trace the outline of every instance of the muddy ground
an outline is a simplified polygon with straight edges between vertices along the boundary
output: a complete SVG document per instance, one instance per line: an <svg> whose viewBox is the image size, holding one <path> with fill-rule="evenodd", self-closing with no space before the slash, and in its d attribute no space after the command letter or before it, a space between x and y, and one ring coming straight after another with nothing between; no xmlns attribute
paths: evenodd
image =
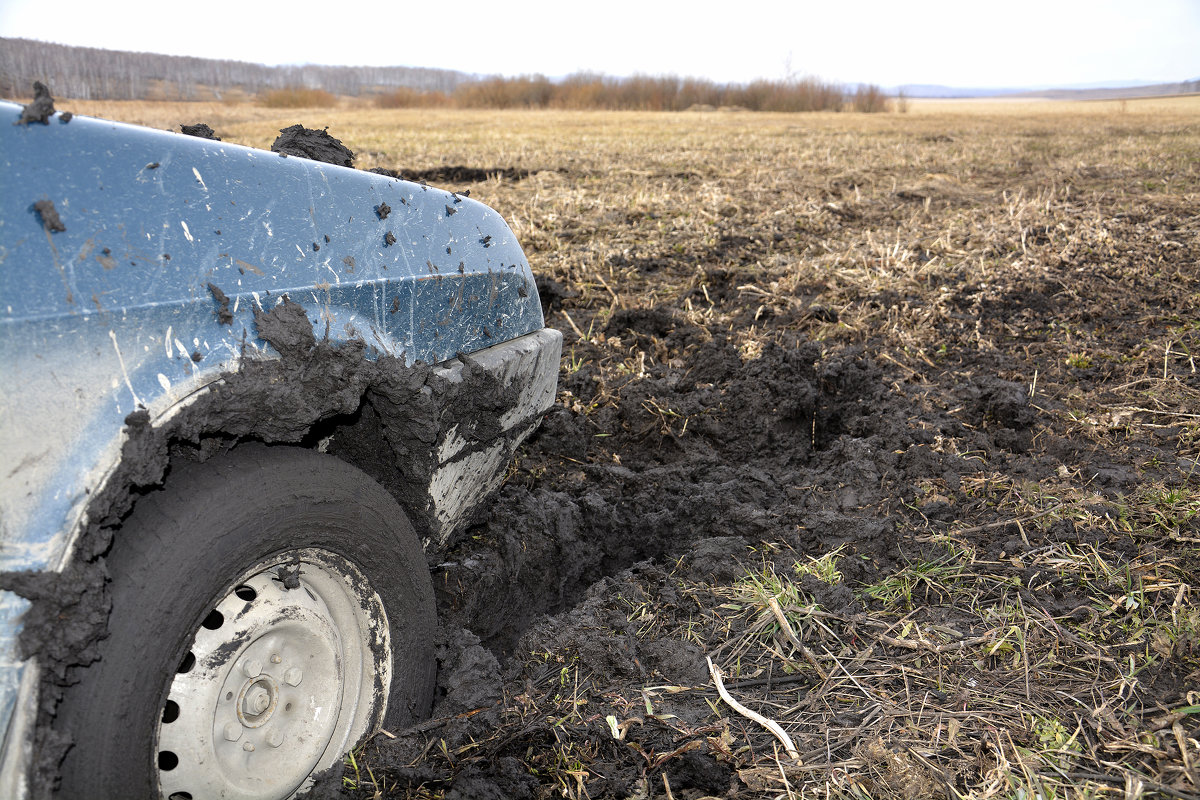
<svg viewBox="0 0 1200 800"><path fill-rule="evenodd" d="M1080 108L880 116L704 114L393 115L316 120L359 154L356 163L469 191L504 214L527 249L550 325L566 334L557 404L521 452L485 520L432 565L441 619L439 695L431 721L372 737L312 797L898 797L1196 796L1200 781L1200 623L1195 576L1200 573L1200 319L1200 135L1195 110ZM257 145L280 126L246 118L212 123L225 139ZM717 675L732 698L778 725L780 736L721 699Z"/></svg>
<svg viewBox="0 0 1200 800"><path fill-rule="evenodd" d="M566 333L558 403L523 451L483 525L433 570L444 629L438 703L430 723L374 737L321 793L351 797L730 797L816 795L927 797L1104 794L1195 796L1200 748L1200 621L1193 582L1200 569L1200 381L1192 355L1200 344L1200 231L1196 128L1159 119L982 120L965 117L861 131L795 122L738 135L736 153L717 155L722 137L695 132L647 158L621 195L597 161L631 156L615 144L546 165L520 164L467 187L486 201L571 192L566 208L534 209L516 223L534 265L549 323ZM789 744L720 699L705 657L715 663L734 698L781 725Z"/></svg>

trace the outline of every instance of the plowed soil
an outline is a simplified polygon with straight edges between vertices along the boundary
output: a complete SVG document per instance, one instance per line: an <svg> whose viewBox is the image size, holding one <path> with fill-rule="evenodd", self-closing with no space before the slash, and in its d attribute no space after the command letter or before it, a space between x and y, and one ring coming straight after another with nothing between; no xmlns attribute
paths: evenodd
<svg viewBox="0 0 1200 800"><path fill-rule="evenodd" d="M430 722L377 735L313 789L314 797L827 797L1195 796L1200 786L1200 520L1200 273L1200 105L1169 103L915 106L911 114L842 115L364 112L274 120L259 110L206 118L224 139L258 146L291 121L325 127L358 154L356 166L448 179L498 210L512 225L538 274L547 323L566 334L557 404L520 454L484 522L433 567L441 615L439 697ZM721 697L718 681L732 698L778 726L774 732Z"/></svg>

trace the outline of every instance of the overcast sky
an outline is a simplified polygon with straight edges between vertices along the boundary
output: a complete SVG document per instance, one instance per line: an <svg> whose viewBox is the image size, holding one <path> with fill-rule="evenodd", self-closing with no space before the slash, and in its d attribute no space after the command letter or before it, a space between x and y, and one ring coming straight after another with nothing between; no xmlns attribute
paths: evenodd
<svg viewBox="0 0 1200 800"><path fill-rule="evenodd" d="M653 0L591 2L503 0L357 0L270 2L218 0L173 4L155 0L0 0L0 37L23 37L66 44L277 64L292 63L398 65L449 68L472 73L516 75L534 73L558 76L585 69L620 76L637 73L700 76L723 82L784 78L789 73L842 82L867 82L885 85L928 83L964 87L1053 86L1135 80L1165 82L1200 78L1200 0L793 0L657 2Z"/></svg>

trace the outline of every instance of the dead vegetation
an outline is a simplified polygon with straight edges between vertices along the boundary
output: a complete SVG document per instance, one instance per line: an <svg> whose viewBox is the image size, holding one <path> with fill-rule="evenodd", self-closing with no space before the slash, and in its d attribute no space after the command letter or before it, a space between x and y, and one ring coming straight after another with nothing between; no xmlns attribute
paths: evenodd
<svg viewBox="0 0 1200 800"><path fill-rule="evenodd" d="M729 340L746 370L770 354L809 346L817 364L866 363L879 388L859 417L848 417L853 400L797 420L797 459L835 464L841 478L771 489L808 505L726 531L727 542L682 541L598 584L569 610L538 625L509 656L500 703L376 738L356 754L337 793L358 797L480 795L499 786L504 797L1195 797L1200 790L1200 386L1195 356L1200 346L1200 108L1192 99L1150 103L967 107L913 104L907 116L576 113L342 112L271 118L260 109L222 108L208 120L223 138L262 147L286 124L326 125L359 155L356 165L415 173L455 165L496 169L466 187L509 220L540 276L550 324L566 332L557 419L522 455L504 492L545 489L583 498L621 468L645 482L689 446L740 454L734 443L714 444L713 421L735 419L743 396L690 404L670 380L692 380L711 342ZM722 701L703 657L709 657L736 702L779 725L775 733ZM888 417L907 432L893 454L871 417ZM157 107L124 116L162 121L175 112ZM716 393L735 384L711 379L694 390ZM572 448L558 447L558 430L573 432ZM663 654L691 653L686 667Z"/></svg>

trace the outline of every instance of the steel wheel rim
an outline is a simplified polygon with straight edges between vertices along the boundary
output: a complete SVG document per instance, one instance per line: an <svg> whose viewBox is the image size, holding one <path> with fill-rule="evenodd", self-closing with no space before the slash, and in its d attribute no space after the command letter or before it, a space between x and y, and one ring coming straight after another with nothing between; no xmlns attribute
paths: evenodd
<svg viewBox="0 0 1200 800"><path fill-rule="evenodd" d="M332 553L315 548L280 553L251 567L219 595L211 613L198 626L177 673L172 678L156 734L154 754L160 797L182 800L216 797L243 800L282 800L304 787L310 774L329 767L382 719L391 678L391 650L387 618L380 599L356 566Z"/></svg>

